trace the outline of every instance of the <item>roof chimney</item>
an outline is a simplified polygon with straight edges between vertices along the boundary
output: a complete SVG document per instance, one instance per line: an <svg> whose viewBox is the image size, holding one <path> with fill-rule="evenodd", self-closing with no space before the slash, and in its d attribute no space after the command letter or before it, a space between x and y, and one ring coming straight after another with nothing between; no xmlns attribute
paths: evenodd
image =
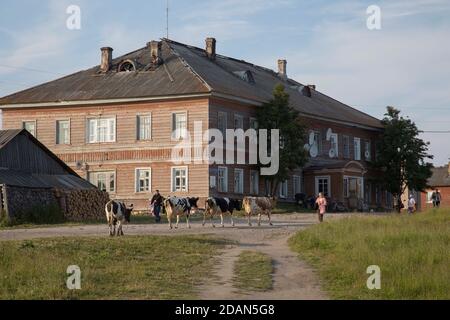
<svg viewBox="0 0 450 320"><path fill-rule="evenodd" d="M152 41L147 44L147 45L150 49L150 52L153 65L154 64L161 64L162 62L162 55L161 42L157 41Z"/></svg>
<svg viewBox="0 0 450 320"><path fill-rule="evenodd" d="M287 77L287 71L286 73L287 65L287 61L285 60L280 60L282 59L278 60L278 74L281 78L286 79Z"/></svg>
<svg viewBox="0 0 450 320"><path fill-rule="evenodd" d="M105 72L109 71L110 68L112 63L112 53L113 49L110 47L105 47L101 48L101 61L100 70L101 72Z"/></svg>
<svg viewBox="0 0 450 320"><path fill-rule="evenodd" d="M207 57L211 60L215 60L216 56L216 39L214 38L206 38L206 53Z"/></svg>

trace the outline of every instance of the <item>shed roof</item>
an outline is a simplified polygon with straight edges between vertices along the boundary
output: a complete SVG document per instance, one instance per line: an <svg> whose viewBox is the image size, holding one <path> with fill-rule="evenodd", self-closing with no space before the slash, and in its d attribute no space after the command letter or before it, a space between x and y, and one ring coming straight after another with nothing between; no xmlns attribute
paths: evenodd
<svg viewBox="0 0 450 320"><path fill-rule="evenodd" d="M33 188L52 188L54 187L64 189L91 189L95 187L87 181L83 179L64 162L60 159L44 145L26 130L23 129L19 130L0 130L0 152L7 152L4 147L13 141L15 137L22 135L26 136L60 165L67 173L63 175L37 174L21 171L23 170L15 170L8 168L0 168L0 184Z"/></svg>
<svg viewBox="0 0 450 320"><path fill-rule="evenodd" d="M432 187L450 187L450 181L449 166L445 166L441 167L437 167L432 169L433 175L432 173L432 177L428 180L428 185Z"/></svg>
<svg viewBox="0 0 450 320"><path fill-rule="evenodd" d="M77 189L94 189L95 187L87 181L77 176L66 174L68 175L53 175L33 174L21 171L2 168L0 168L0 184L11 186L31 188L40 188L47 189L55 188L68 190Z"/></svg>
<svg viewBox="0 0 450 320"><path fill-rule="evenodd" d="M221 55L212 60L207 57L205 50L170 40L162 39L162 54L163 64L159 66L152 65L151 60L150 49L145 47L113 59L111 70L105 73L100 73L100 65L5 97L0 99L0 106L12 107L19 105L41 103L56 103L74 101L79 102L97 100L123 99L132 98L167 97L194 94L221 94L253 101L258 104L270 100L275 86L279 83L284 84L291 98L291 105L305 115L352 123L378 129L382 128L381 122L377 119L338 101L316 90L311 90L311 96L306 96L302 91L305 86L292 79L280 77L272 70L243 61ZM118 72L119 65L126 60L130 60L136 65L136 72ZM249 82L239 75L243 73L251 74L253 81Z"/></svg>

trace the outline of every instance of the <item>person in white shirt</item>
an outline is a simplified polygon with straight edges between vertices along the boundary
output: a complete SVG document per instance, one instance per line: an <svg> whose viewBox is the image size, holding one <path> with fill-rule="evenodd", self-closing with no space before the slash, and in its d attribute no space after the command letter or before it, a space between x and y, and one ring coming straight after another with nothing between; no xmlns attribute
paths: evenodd
<svg viewBox="0 0 450 320"><path fill-rule="evenodd" d="M416 202L413 195L410 195L410 198L408 202L408 213L411 214L415 212L416 210Z"/></svg>

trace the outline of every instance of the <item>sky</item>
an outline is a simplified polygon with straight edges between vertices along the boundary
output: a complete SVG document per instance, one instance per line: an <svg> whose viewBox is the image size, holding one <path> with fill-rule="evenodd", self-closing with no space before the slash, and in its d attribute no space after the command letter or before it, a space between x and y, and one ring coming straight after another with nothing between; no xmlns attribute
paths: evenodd
<svg viewBox="0 0 450 320"><path fill-rule="evenodd" d="M217 38L217 53L241 59L276 70L278 58L288 60L288 76L304 84L315 84L318 90L377 118L382 118L387 106L394 106L400 109L405 117L410 117L424 132L421 137L430 143L430 153L434 155L434 165L448 164L450 157L450 0L388 0L384 1L340 0L335 1L267 0L169 0L169 38L203 48L206 36ZM114 57L143 47L148 41L166 37L166 0L129 0L125 2L109 0L3 0L0 15L0 97L99 64L101 46L114 47ZM367 7L377 5L381 11L381 29L371 30L367 27ZM70 15L66 11L73 4L81 9L81 29L70 30L66 23Z"/></svg>

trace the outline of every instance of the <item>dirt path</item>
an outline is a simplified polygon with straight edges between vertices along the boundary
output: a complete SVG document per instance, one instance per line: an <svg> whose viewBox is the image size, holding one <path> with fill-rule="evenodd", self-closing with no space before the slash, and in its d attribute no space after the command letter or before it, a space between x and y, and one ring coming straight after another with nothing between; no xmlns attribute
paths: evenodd
<svg viewBox="0 0 450 320"><path fill-rule="evenodd" d="M248 227L245 220L237 217L235 229L228 225L224 228L219 227L213 228L208 224L203 228L199 222L192 223L192 229L187 229L185 223L180 224L180 229L170 231L166 224L129 225L124 227L125 235L175 235L198 234L209 234L219 238L231 240L237 244L227 246L217 258L214 278L209 280L208 283L198 288L198 292L201 299L216 299L220 300L243 299L327 299L326 295L320 288L320 284L314 271L306 264L298 259L297 255L290 250L287 243L288 238L298 231L316 223L316 215L306 214L291 214L287 215L273 215L274 226L270 227L264 219L261 227ZM273 290L266 292L239 293L232 285L234 263L243 250L250 250L259 251L269 255L274 263ZM0 230L0 241L56 237L103 236L107 237L108 229L106 225L89 225L81 226ZM328 215L327 219L335 219L344 215Z"/></svg>

